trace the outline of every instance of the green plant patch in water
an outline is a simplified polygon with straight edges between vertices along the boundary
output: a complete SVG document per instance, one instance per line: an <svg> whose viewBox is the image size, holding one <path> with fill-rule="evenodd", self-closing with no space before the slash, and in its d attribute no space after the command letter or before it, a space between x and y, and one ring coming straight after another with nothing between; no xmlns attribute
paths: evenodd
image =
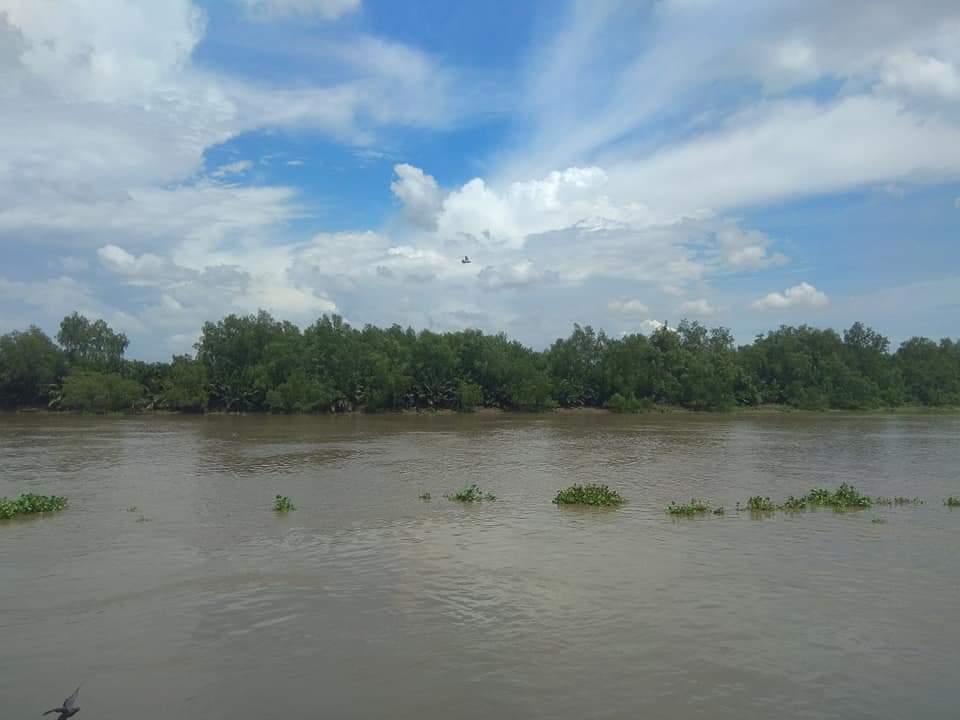
<svg viewBox="0 0 960 720"><path fill-rule="evenodd" d="M496 496L492 493L483 490L475 483L458 491L451 495L449 493L446 497L451 501L466 502L471 502L492 501L496 500Z"/></svg>
<svg viewBox="0 0 960 720"><path fill-rule="evenodd" d="M552 502L559 505L615 506L621 505L627 501L616 491L603 484L588 484L584 485L574 485L558 492Z"/></svg>
<svg viewBox="0 0 960 720"><path fill-rule="evenodd" d="M429 501L433 498L432 497L430 492L424 492L418 496L418 499L425 501Z"/></svg>
<svg viewBox="0 0 960 720"><path fill-rule="evenodd" d="M290 498L286 496L279 495L275 495L274 510L278 512L287 512L296 510L296 507L293 503Z"/></svg>
<svg viewBox="0 0 960 720"><path fill-rule="evenodd" d="M948 507L960 507L960 498L951 496L944 500L944 504Z"/></svg>
<svg viewBox="0 0 960 720"><path fill-rule="evenodd" d="M672 501L665 510L667 514L675 516L692 516L705 514L711 511L710 504L702 500L695 499L691 499L689 503L685 503L679 504Z"/></svg>
<svg viewBox="0 0 960 720"><path fill-rule="evenodd" d="M868 508L872 506L873 502L870 497L860 493L851 485L844 483L834 492L823 488L815 488L808 493L805 499L812 505L831 507L837 510Z"/></svg>
<svg viewBox="0 0 960 720"><path fill-rule="evenodd" d="M27 514L35 514L61 511L67 507L67 498L53 495L48 496L29 493L24 493L18 498L12 499L4 497L0 499L0 519L10 519L18 515Z"/></svg>
<svg viewBox="0 0 960 720"><path fill-rule="evenodd" d="M762 496L751 496L746 503L746 508L752 512L774 512L777 508L776 504L768 497Z"/></svg>
<svg viewBox="0 0 960 720"><path fill-rule="evenodd" d="M790 512L797 512L807 509L808 501L806 497L797 497L790 495L784 503L780 506L782 510Z"/></svg>

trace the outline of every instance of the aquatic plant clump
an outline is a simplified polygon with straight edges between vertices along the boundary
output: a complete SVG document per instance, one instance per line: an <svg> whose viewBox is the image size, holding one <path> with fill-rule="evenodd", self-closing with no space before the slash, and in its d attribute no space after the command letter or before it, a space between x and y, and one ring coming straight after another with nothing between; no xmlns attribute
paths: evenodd
<svg viewBox="0 0 960 720"><path fill-rule="evenodd" d="M471 502L492 501L496 500L496 496L490 492L484 491L475 483L458 491L451 495L449 493L446 497L451 501L466 502Z"/></svg>
<svg viewBox="0 0 960 720"><path fill-rule="evenodd" d="M808 501L805 496L797 497L791 495L787 499L781 506L782 510L790 512L797 512L807 509Z"/></svg>
<svg viewBox="0 0 960 720"><path fill-rule="evenodd" d="M758 496L751 496L747 502L747 509L753 512L774 512L777 508L776 504L768 497Z"/></svg>
<svg viewBox="0 0 960 720"><path fill-rule="evenodd" d="M944 500L944 505L948 507L960 507L960 498L951 496Z"/></svg>
<svg viewBox="0 0 960 720"><path fill-rule="evenodd" d="M677 516L688 516L701 515L710 512L710 505L706 501L695 499L691 499L689 503L685 503L679 504L672 501L665 510L667 514Z"/></svg>
<svg viewBox="0 0 960 720"><path fill-rule="evenodd" d="M432 497L430 492L425 492L418 495L418 499L425 501L429 501L433 498Z"/></svg>
<svg viewBox="0 0 960 720"><path fill-rule="evenodd" d="M61 511L67 507L67 498L53 495L49 496L30 493L23 493L17 499L0 498L0 519L9 519L22 514L34 514Z"/></svg>
<svg viewBox="0 0 960 720"><path fill-rule="evenodd" d="M574 485L558 492L553 500L553 504L564 505L613 506L619 506L627 501L616 491L603 484L587 484L585 485Z"/></svg>
<svg viewBox="0 0 960 720"><path fill-rule="evenodd" d="M815 488L808 494L806 499L810 504L831 507L837 510L865 508L871 507L873 503L870 497L860 493L851 485L843 483L834 493L822 488Z"/></svg>
<svg viewBox="0 0 960 720"><path fill-rule="evenodd" d="M293 503L290 498L286 496L279 495L275 495L274 510L278 512L287 512L296 510L296 507Z"/></svg>

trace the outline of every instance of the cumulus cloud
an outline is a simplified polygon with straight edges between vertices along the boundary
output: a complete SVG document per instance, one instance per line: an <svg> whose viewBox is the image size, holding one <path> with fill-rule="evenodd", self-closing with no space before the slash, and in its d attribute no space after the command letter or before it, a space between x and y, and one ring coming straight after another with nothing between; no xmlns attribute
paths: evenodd
<svg viewBox="0 0 960 720"><path fill-rule="evenodd" d="M640 301L635 299L629 300L615 300L608 303L607 308L614 313L624 315L642 315L648 313L648 307Z"/></svg>
<svg viewBox="0 0 960 720"><path fill-rule="evenodd" d="M699 317L709 317L717 314L718 309L711 304L708 300L702 298L688 301L681 304L678 309L678 313Z"/></svg>
<svg viewBox="0 0 960 720"><path fill-rule="evenodd" d="M670 327L664 322L648 318L640 323L638 327L638 332L647 336L651 335L662 328L666 328L668 330L675 331L675 329ZM630 333L624 332L623 336Z"/></svg>
<svg viewBox="0 0 960 720"><path fill-rule="evenodd" d="M415 225L428 229L437 229L437 218L442 209L443 203L443 194L434 178L419 168L406 164L396 164L393 170L399 178L392 182L390 187L395 196L403 203L404 211L406 218Z"/></svg>
<svg viewBox="0 0 960 720"><path fill-rule="evenodd" d="M828 304L828 296L805 281L786 290L782 293L772 292L752 303L751 308L762 310L771 310L798 307L819 308Z"/></svg>

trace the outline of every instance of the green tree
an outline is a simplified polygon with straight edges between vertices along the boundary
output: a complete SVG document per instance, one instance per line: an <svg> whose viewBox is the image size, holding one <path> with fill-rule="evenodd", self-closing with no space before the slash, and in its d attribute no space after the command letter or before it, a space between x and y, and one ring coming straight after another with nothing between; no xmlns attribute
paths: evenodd
<svg viewBox="0 0 960 720"><path fill-rule="evenodd" d="M15 331L0 337L0 406L15 407L47 404L50 388L60 380L65 371L65 358L60 350L45 333L34 325L24 331Z"/></svg>
<svg viewBox="0 0 960 720"><path fill-rule="evenodd" d="M120 368L128 342L126 335L113 331L102 318L92 322L80 314L76 312L62 319L57 337L58 342L64 350L71 365L101 371L115 371Z"/></svg>
<svg viewBox="0 0 960 720"><path fill-rule="evenodd" d="M209 406L208 380L206 367L200 362L187 355L174 356L168 375L162 384L161 402L164 407L174 410L179 410L189 412L204 412Z"/></svg>

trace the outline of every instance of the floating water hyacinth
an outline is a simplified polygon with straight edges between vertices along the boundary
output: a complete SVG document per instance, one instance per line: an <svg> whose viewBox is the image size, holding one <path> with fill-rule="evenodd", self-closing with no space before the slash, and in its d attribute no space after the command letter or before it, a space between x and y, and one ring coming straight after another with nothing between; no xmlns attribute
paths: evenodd
<svg viewBox="0 0 960 720"><path fill-rule="evenodd" d="M623 504L627 501L616 491L603 484L588 484L584 485L574 485L558 492L552 502L559 505L615 506Z"/></svg>
<svg viewBox="0 0 960 720"><path fill-rule="evenodd" d="M23 493L17 499L0 498L0 519L9 519L22 514L34 514L60 511L66 508L68 502L66 498L53 495L39 495L31 493Z"/></svg>
<svg viewBox="0 0 960 720"><path fill-rule="evenodd" d="M678 504L672 501L665 510L667 514L677 516L691 516L709 513L711 508L707 502L693 498L689 503Z"/></svg>
<svg viewBox="0 0 960 720"><path fill-rule="evenodd" d="M451 501L466 502L471 502L492 501L496 500L496 496L490 492L484 491L475 483L458 491L451 495L449 493L446 497Z"/></svg>
<svg viewBox="0 0 960 720"><path fill-rule="evenodd" d="M282 496L278 494L275 498L274 506L274 510L278 512L287 512L296 510L296 507L293 503L290 498L286 496Z"/></svg>

